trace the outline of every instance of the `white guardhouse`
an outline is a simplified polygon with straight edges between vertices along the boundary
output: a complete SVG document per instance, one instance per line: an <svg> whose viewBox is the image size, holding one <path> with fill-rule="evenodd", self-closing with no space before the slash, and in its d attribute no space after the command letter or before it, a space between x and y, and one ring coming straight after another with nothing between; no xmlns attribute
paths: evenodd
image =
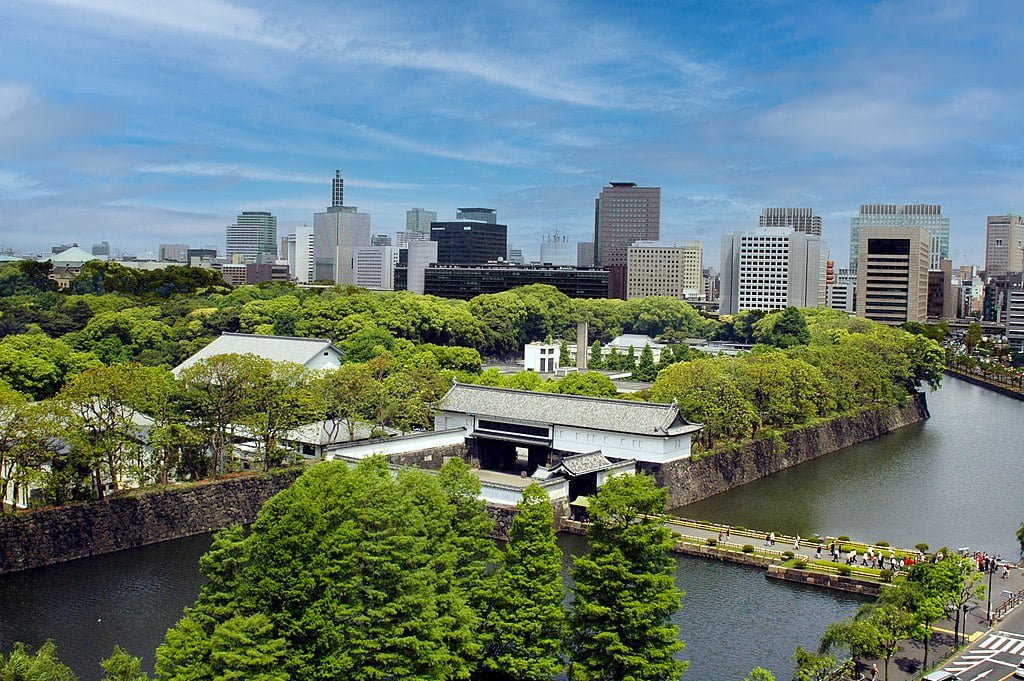
<svg viewBox="0 0 1024 681"><path fill-rule="evenodd" d="M467 432L467 440L473 439L513 444L521 448L544 449L565 454L589 454L599 450L606 458L620 460L631 459L641 462L662 464L690 457L692 436L702 428L702 424L691 424L680 414L677 405L525 391L456 383L441 400L435 422L435 431L463 427Z"/></svg>
<svg viewBox="0 0 1024 681"><path fill-rule="evenodd" d="M226 354L251 354L268 360L293 362L309 370L336 369L342 364L343 353L329 340L323 339L264 335L233 333L224 334L171 370L176 377L184 369L200 361L214 356Z"/></svg>

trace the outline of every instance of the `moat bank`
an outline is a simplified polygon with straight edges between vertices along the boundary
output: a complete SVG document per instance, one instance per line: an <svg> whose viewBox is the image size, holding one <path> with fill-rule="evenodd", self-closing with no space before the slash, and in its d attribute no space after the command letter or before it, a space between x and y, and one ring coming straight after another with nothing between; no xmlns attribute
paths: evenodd
<svg viewBox="0 0 1024 681"><path fill-rule="evenodd" d="M847 416L840 416L803 428L786 432L776 440L757 440L693 461L681 461L666 465L653 472L659 483L670 490L670 506L675 507L696 502L845 448L889 433L895 430L927 419L929 414L926 396L922 393L915 396L903 407L882 407Z"/></svg>

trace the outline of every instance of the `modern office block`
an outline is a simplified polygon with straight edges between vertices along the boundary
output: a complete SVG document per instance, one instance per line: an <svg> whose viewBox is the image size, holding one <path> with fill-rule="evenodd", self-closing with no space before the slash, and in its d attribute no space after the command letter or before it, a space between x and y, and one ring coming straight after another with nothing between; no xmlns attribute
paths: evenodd
<svg viewBox="0 0 1024 681"><path fill-rule="evenodd" d="M406 258L407 265L405 270L406 274L405 288L410 291L421 294L425 293L425 271L429 266L438 262L438 242L427 240L417 240L409 243ZM396 289L399 284L396 280Z"/></svg>
<svg viewBox="0 0 1024 681"><path fill-rule="evenodd" d="M816 307L825 303L825 267L827 248L819 236L794 231L790 228L775 227L746 232L736 232L722 236L720 286L720 314L732 314L745 310L773 311L790 307Z"/></svg>
<svg viewBox="0 0 1024 681"><path fill-rule="evenodd" d="M1010 272L1024 272L1024 217L1013 213L999 216L988 216L986 222L986 250L985 273L988 277L1005 275Z"/></svg>
<svg viewBox="0 0 1024 681"><path fill-rule="evenodd" d="M789 227L795 231L820 236L822 235L822 216L815 215L812 208L764 208L759 218L759 227Z"/></svg>
<svg viewBox="0 0 1024 681"><path fill-rule="evenodd" d="M907 227L877 226L861 228L859 232L857 280L857 315L888 324L897 325L910 321L923 323L927 321L928 277L932 238L922 227Z"/></svg>
<svg viewBox="0 0 1024 681"><path fill-rule="evenodd" d="M557 230L553 234L543 236L540 248L540 263L561 266L575 266L577 262L577 250L575 242L570 242L566 236L559 234Z"/></svg>
<svg viewBox="0 0 1024 681"><path fill-rule="evenodd" d="M595 267L594 241L582 241L577 243L577 255L576 266L582 268Z"/></svg>
<svg viewBox="0 0 1024 681"><path fill-rule="evenodd" d="M312 233L313 269L313 279L331 281L341 284L355 285L354 262L354 252L356 248L369 246L371 238L371 220L369 214L359 212L357 207L344 205L343 181L340 171L336 171L335 177L332 183L332 205L321 213L315 213ZM302 264L297 261L297 269L302 272Z"/></svg>
<svg viewBox="0 0 1024 681"><path fill-rule="evenodd" d="M158 251L158 256L160 261L169 262L182 263L186 262L188 248L188 244L159 244Z"/></svg>
<svg viewBox="0 0 1024 681"><path fill-rule="evenodd" d="M437 263L442 264L482 264L504 260L507 256L507 227L502 224L463 220L465 221L435 222L431 224L430 239L437 243Z"/></svg>
<svg viewBox="0 0 1024 681"><path fill-rule="evenodd" d="M860 206L860 214L851 218L850 243L850 268L856 270L859 262L860 230L864 228L884 228L897 230L904 228L922 228L929 234L929 269L939 270L941 260L949 258L949 245L950 219L942 215L941 205L917 204L902 205L888 204L865 204Z"/></svg>
<svg viewBox="0 0 1024 681"><path fill-rule="evenodd" d="M240 256L247 262L257 264L273 263L277 256L277 218L269 212L259 211L244 211L237 216L236 223L226 228L226 248L225 253L227 257Z"/></svg>
<svg viewBox="0 0 1024 681"><path fill-rule="evenodd" d="M609 298L626 298L626 272L629 247L636 241L657 241L660 237L660 187L640 187L632 182L612 182L609 187L604 187L595 202L595 222L594 243L595 265L609 269Z"/></svg>
<svg viewBox="0 0 1024 681"><path fill-rule="evenodd" d="M435 265L425 269L425 293L448 298L469 299L484 293L497 293L521 286L540 283L551 285L572 298L604 298L608 293L608 272L602 269L586 269L538 265L516 266L505 264L486 265Z"/></svg>
<svg viewBox="0 0 1024 681"><path fill-rule="evenodd" d="M840 269L835 273L833 284L826 284L826 307L851 313L856 312L856 273L848 269Z"/></svg>
<svg viewBox="0 0 1024 681"><path fill-rule="evenodd" d="M422 208L413 208L406 211L406 223L405 232L425 235L429 235L430 228L430 224L437 221L437 211L429 211Z"/></svg>
<svg viewBox="0 0 1024 681"><path fill-rule="evenodd" d="M370 246L354 248L354 269L355 285L370 290L394 290L394 273L399 257L399 249L392 246Z"/></svg>
<svg viewBox="0 0 1024 681"><path fill-rule="evenodd" d="M1008 344L1015 350L1020 352L1024 351L1024 288L1013 288L1008 293L1008 301L1006 319L1006 333Z"/></svg>
<svg viewBox="0 0 1024 681"><path fill-rule="evenodd" d="M681 246L667 245L649 242L637 242L628 249L627 268L627 298L631 299L652 296L665 296L681 299L696 299L704 297L702 249L702 242L694 242Z"/></svg>
<svg viewBox="0 0 1024 681"><path fill-rule="evenodd" d="M484 222L493 224L497 224L496 210L488 208L457 208L456 221L463 221L468 220Z"/></svg>

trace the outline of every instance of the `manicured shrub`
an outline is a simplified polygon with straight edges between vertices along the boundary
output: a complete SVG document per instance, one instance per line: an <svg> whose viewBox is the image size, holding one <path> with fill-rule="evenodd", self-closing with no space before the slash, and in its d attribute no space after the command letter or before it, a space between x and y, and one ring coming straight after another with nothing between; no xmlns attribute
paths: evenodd
<svg viewBox="0 0 1024 681"><path fill-rule="evenodd" d="M880 579L884 582L888 583L892 581L894 574L892 570L888 569L884 569L880 571Z"/></svg>
<svg viewBox="0 0 1024 681"><path fill-rule="evenodd" d="M921 542L915 545L915 547L919 552L923 553L927 553L929 549L929 544Z"/></svg>
<svg viewBox="0 0 1024 681"><path fill-rule="evenodd" d="M878 541L874 544L879 547L889 547L890 545L888 542L884 541Z"/></svg>
<svg viewBox="0 0 1024 681"><path fill-rule="evenodd" d="M839 565L838 568L838 573L843 576L849 576L852 572L850 566L844 565Z"/></svg>
<svg viewBox="0 0 1024 681"><path fill-rule="evenodd" d="M793 551L786 550L788 551L783 552L783 557L787 560L794 559L795 555Z"/></svg>
<svg viewBox="0 0 1024 681"><path fill-rule="evenodd" d="M713 547L717 546L717 540L713 538L710 538L706 540L706 542L709 547Z"/></svg>
<svg viewBox="0 0 1024 681"><path fill-rule="evenodd" d="M845 535L842 535L836 538L840 541L849 541L850 539L850 537Z"/></svg>
<svg viewBox="0 0 1024 681"><path fill-rule="evenodd" d="M751 544L747 544L742 547L742 552L744 553L751 554L754 552L754 548Z"/></svg>
<svg viewBox="0 0 1024 681"><path fill-rule="evenodd" d="M802 559L800 560L795 561L794 566L795 568L799 569L803 569L807 567L807 561Z"/></svg>

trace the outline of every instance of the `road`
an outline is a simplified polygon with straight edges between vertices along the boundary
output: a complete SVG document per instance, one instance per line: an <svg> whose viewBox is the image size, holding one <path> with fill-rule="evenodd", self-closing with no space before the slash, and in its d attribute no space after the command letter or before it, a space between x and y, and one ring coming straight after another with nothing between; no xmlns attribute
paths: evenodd
<svg viewBox="0 0 1024 681"><path fill-rule="evenodd" d="M944 665L943 669L957 674L962 681L1004 681L1013 678L1013 671L1024 656L1024 606L1018 606L995 628L980 637L963 653L954 660Z"/></svg>

